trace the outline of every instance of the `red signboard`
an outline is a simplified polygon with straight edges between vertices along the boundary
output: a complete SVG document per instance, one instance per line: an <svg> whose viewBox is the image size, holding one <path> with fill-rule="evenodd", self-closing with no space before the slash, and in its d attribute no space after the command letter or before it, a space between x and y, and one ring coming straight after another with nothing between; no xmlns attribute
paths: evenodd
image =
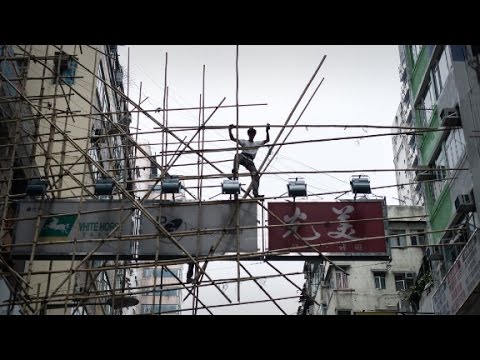
<svg viewBox="0 0 480 360"><path fill-rule="evenodd" d="M268 217L269 225L269 250L289 249L293 252L316 252L305 243L312 245L321 245L316 247L321 253L349 253L378 255L378 253L386 254L386 247L383 206L383 201L369 201L315 202L292 202L272 203L268 204L269 213Z"/></svg>

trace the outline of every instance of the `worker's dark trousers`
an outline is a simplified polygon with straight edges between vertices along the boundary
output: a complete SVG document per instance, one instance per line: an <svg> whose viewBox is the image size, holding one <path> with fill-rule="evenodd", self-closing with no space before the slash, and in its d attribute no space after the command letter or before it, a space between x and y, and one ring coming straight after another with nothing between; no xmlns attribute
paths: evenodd
<svg viewBox="0 0 480 360"><path fill-rule="evenodd" d="M234 162L234 166L232 171L235 176L238 176L238 172L239 164L243 166L250 172L252 180L252 188L254 196L256 197L258 196L258 192L260 177L253 161L249 156L242 153L237 154L239 155L235 155Z"/></svg>

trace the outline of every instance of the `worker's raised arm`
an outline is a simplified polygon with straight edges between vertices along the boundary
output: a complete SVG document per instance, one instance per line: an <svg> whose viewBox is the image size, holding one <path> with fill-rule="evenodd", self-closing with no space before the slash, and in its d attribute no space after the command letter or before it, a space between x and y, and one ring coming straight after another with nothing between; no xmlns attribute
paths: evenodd
<svg viewBox="0 0 480 360"><path fill-rule="evenodd" d="M234 127L233 123L232 125L231 123L229 126L229 135L231 140L238 143L238 141L233 135L232 130Z"/></svg>
<svg viewBox="0 0 480 360"><path fill-rule="evenodd" d="M270 140L269 132L270 128L270 124L267 123L266 132L266 138L263 143L265 144L269 142Z"/></svg>

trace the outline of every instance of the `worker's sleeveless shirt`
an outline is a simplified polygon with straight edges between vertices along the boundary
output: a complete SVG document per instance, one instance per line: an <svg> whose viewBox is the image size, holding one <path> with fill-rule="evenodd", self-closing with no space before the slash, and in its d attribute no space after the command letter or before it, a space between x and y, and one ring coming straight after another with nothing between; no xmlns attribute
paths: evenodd
<svg viewBox="0 0 480 360"><path fill-rule="evenodd" d="M248 154L254 159L258 150L259 147L263 145L264 141L255 141L243 140L239 140L239 143L242 147L242 152ZM252 148L243 148L245 147L254 147Z"/></svg>

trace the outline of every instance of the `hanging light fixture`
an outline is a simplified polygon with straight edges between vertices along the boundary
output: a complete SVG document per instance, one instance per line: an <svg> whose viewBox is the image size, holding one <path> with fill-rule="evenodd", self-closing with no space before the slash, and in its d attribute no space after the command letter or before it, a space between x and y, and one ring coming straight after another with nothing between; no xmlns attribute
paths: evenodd
<svg viewBox="0 0 480 360"><path fill-rule="evenodd" d="M95 195L112 195L114 186L114 182L113 179L109 178L101 178L100 180L99 178L95 184Z"/></svg>
<svg viewBox="0 0 480 360"><path fill-rule="evenodd" d="M37 179L33 179L29 181L25 190L27 196L33 197L45 195L47 187L47 181L45 180Z"/></svg>
<svg viewBox="0 0 480 360"><path fill-rule="evenodd" d="M162 193L179 193L180 191L181 185L180 181L178 177L168 177L170 178L165 178L161 183L161 189Z"/></svg>
<svg viewBox="0 0 480 360"><path fill-rule="evenodd" d="M354 175L353 177L352 175L350 182L352 190L352 191L355 195L359 193L364 194L370 194L371 192L370 184L370 180L368 176L364 175Z"/></svg>
<svg viewBox="0 0 480 360"><path fill-rule="evenodd" d="M222 194L239 194L240 192L240 182L237 180L224 180L222 184Z"/></svg>
<svg viewBox="0 0 480 360"><path fill-rule="evenodd" d="M288 195L292 197L307 196L306 183L304 179L302 178L295 178L295 180L291 179L287 185L288 193Z"/></svg>

